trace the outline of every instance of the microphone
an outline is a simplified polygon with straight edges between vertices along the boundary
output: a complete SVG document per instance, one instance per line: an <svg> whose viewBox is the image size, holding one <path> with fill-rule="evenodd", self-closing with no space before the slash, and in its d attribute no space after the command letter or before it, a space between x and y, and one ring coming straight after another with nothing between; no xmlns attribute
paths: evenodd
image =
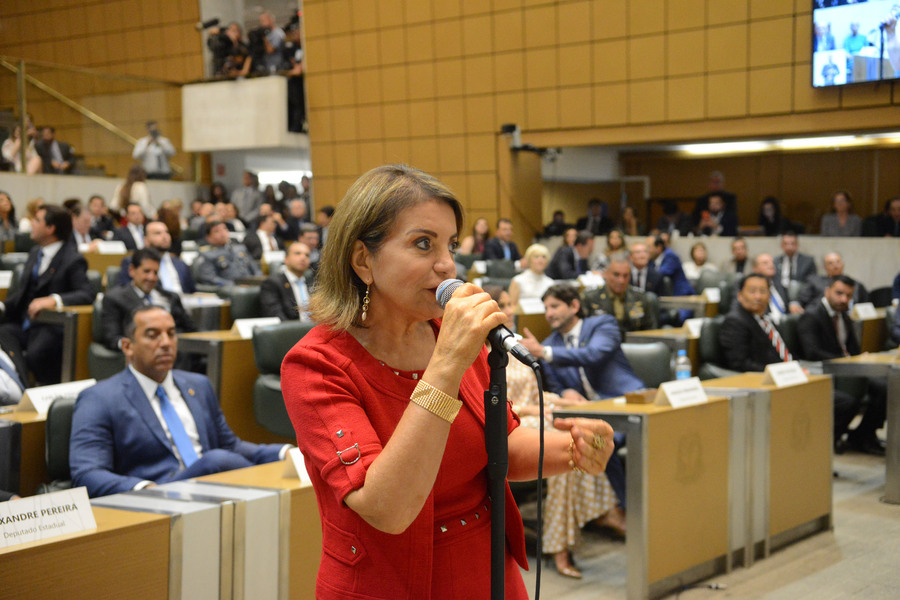
<svg viewBox="0 0 900 600"><path fill-rule="evenodd" d="M504 326L500 325L491 330L486 339L496 348L502 348L518 360L530 368L535 369L539 368L539 362L525 347L518 343L514 334ZM464 282L458 279L447 279L440 284L436 291L436 299L441 308L445 308L453 294Z"/></svg>

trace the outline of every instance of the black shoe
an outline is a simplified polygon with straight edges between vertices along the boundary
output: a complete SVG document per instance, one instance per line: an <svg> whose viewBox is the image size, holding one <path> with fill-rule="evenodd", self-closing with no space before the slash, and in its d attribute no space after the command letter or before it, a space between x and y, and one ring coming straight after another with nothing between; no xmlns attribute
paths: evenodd
<svg viewBox="0 0 900 600"><path fill-rule="evenodd" d="M837 455L842 455L848 450L849 446L848 442L842 439L834 441L834 453Z"/></svg>

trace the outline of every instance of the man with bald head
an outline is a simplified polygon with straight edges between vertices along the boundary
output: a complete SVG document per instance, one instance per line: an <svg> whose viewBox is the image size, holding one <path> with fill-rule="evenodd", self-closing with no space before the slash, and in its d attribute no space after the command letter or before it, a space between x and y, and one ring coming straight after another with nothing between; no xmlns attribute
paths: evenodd
<svg viewBox="0 0 900 600"><path fill-rule="evenodd" d="M827 253L823 260L825 276L817 275L810 278L802 290L798 298L799 303L807 309L821 300L827 287L830 285L832 278L845 274L844 269L845 265L840 254L836 252ZM854 288L851 304L868 301L868 292L862 283L857 282Z"/></svg>

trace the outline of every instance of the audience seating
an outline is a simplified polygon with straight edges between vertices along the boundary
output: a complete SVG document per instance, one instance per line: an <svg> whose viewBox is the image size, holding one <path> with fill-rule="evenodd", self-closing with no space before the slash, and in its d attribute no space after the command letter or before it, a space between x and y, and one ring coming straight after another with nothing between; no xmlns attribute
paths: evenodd
<svg viewBox="0 0 900 600"><path fill-rule="evenodd" d="M671 351L665 343L657 341L650 343L622 343L620 347L637 375L648 388L657 388L662 383L672 380Z"/></svg>
<svg viewBox="0 0 900 600"><path fill-rule="evenodd" d="M869 291L868 300L877 308L890 307L892 302L892 289L889 285L885 287L880 287Z"/></svg>
<svg viewBox="0 0 900 600"><path fill-rule="evenodd" d="M71 488L72 484L69 463L69 443L71 435L73 413L76 399L72 397L60 397L53 401L48 410L46 418L46 462L48 476L51 482L40 486L37 493L48 493Z"/></svg>
<svg viewBox="0 0 900 600"><path fill-rule="evenodd" d="M491 286L489 285L499 286L508 291L511 283L511 278L493 277L489 276L485 276L481 278L482 280L482 287Z"/></svg>
<svg viewBox="0 0 900 600"><path fill-rule="evenodd" d="M789 301L794 302L799 301L800 294L806 283L794 280L791 280L787 288L788 297Z"/></svg>
<svg viewBox="0 0 900 600"><path fill-rule="evenodd" d="M481 254L456 254L454 258L456 262L464 266L467 271L471 269L475 261L481 259Z"/></svg>
<svg viewBox="0 0 900 600"><path fill-rule="evenodd" d="M86 274L87 278L90 283L95 296L103 292L102 275L101 273L95 270L88 269Z"/></svg>
<svg viewBox="0 0 900 600"><path fill-rule="evenodd" d="M106 290L110 289L116 286L116 282L122 267L114 265L112 266L108 266L106 270Z"/></svg>
<svg viewBox="0 0 900 600"><path fill-rule="evenodd" d="M34 245L34 241L30 238L30 232L19 232L15 234L15 252L29 252Z"/></svg>
<svg viewBox="0 0 900 600"><path fill-rule="evenodd" d="M91 378L99 380L108 378L124 369L126 365L124 354L120 351L112 351L105 347L102 341L102 308L103 294L98 294L93 304L92 329L92 341L88 349L88 368Z"/></svg>
<svg viewBox="0 0 900 600"><path fill-rule="evenodd" d="M718 362L722 357L719 341L719 332L725 315L704 319L698 342L699 346L700 364L698 370L698 377L703 380L730 376L739 374L739 372L727 369Z"/></svg>
<svg viewBox="0 0 900 600"><path fill-rule="evenodd" d="M645 295L645 302L646 310L655 316L657 323L661 325L660 318L661 316L658 296L654 293L646 290Z"/></svg>
<svg viewBox="0 0 900 600"><path fill-rule="evenodd" d="M281 365L285 355L302 337L314 327L313 323L297 321L286 321L276 325L255 328L252 339L255 361L260 374L254 383L253 392L254 415L258 424L267 430L277 435L294 439L295 433L286 410L281 390Z"/></svg>
<svg viewBox="0 0 900 600"><path fill-rule="evenodd" d="M262 316L260 300L260 290L259 286L228 286L215 289L216 293L219 297L230 301L231 305L230 309L232 320L248 318L257 318Z"/></svg>
<svg viewBox="0 0 900 600"><path fill-rule="evenodd" d="M20 262L13 265L8 269L12 270L12 274L7 294L8 297L13 294L17 287L23 271L24 271L24 262Z"/></svg>
<svg viewBox="0 0 900 600"><path fill-rule="evenodd" d="M791 353L793 358L797 360L803 359L802 350L798 329L799 319L801 315L797 314L790 314L784 316L776 326L781 336Z"/></svg>
<svg viewBox="0 0 900 600"><path fill-rule="evenodd" d="M513 261L502 259L498 259L494 260L486 260L486 270L485 275L488 277L503 279L503 278L510 279L517 274L515 263Z"/></svg>

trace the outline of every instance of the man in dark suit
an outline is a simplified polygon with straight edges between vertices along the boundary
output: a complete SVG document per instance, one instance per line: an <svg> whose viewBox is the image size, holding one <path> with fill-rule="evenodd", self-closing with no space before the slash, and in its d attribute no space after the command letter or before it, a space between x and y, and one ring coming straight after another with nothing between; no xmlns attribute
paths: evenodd
<svg viewBox="0 0 900 600"><path fill-rule="evenodd" d="M742 275L750 272L750 261L748 257L748 249L746 240L742 237L736 237L731 244L732 258L721 264L721 271L728 273L734 273Z"/></svg>
<svg viewBox="0 0 900 600"><path fill-rule="evenodd" d="M580 401L613 397L644 387L643 382L638 378L621 349L621 335L618 324L612 315L604 315L582 319L582 305L577 288L568 284L556 284L548 289L542 297L545 307L545 316L554 332L541 344L526 328L522 344L537 358L543 360L548 388L567 400Z"/></svg>
<svg viewBox="0 0 900 600"><path fill-rule="evenodd" d="M68 305L88 305L94 300L94 291L86 276L87 264L71 241L72 221L68 211L56 205L46 205L37 211L30 238L35 242L16 288L2 304L5 323L2 327L10 334L13 341L12 351L21 353L24 348L26 364L40 384L59 383L61 376L62 352L62 332L59 326L35 322L37 315L43 310L53 309Z"/></svg>
<svg viewBox="0 0 900 600"><path fill-rule="evenodd" d="M631 274L631 279L632 285L642 291L655 293L658 296L667 295L662 288L662 277L650 264L650 254L646 243L642 242L634 242L630 248L630 259L632 267Z"/></svg>
<svg viewBox="0 0 900 600"><path fill-rule="evenodd" d="M697 235L706 236L737 236L738 222L737 214L733 210L726 207L725 202L721 193L713 193L708 196L708 210L702 211L696 224L694 231Z"/></svg>
<svg viewBox="0 0 900 600"><path fill-rule="evenodd" d="M590 314L596 315L607 314L614 316L619 324L623 340L628 331L658 329L658 315L651 310L645 292L629 285L631 273L630 263L624 254L613 254L603 273L606 286L588 291L584 297L584 304Z"/></svg>
<svg viewBox="0 0 900 600"><path fill-rule="evenodd" d="M607 208L606 204L598 199L594 198L588 202L588 214L578 219L576 223L576 228L580 231L588 231L593 235L606 235L613 227L613 223L606 213Z"/></svg>
<svg viewBox="0 0 900 600"><path fill-rule="evenodd" d="M131 284L110 289L103 298L102 307L102 320L103 342L106 347L112 350L120 350L127 324L131 319L132 310L141 305L160 306L172 315L179 333L195 331L196 327L185 310L178 295L158 287L161 254L153 248L145 248L135 252L129 265Z"/></svg>
<svg viewBox="0 0 900 600"><path fill-rule="evenodd" d="M798 332L805 359L820 361L856 355L861 351L848 310L856 282L846 275L835 276L825 291L822 300L799 318ZM861 422L848 436L849 447L858 451L884 456L884 447L877 437L876 432L884 424L886 416L886 384L882 379L868 379L869 403Z"/></svg>
<svg viewBox="0 0 900 600"><path fill-rule="evenodd" d="M258 261L262 259L264 252L269 251L284 250L284 245L275 235L276 227L275 216L270 212L265 215L260 215L257 227L254 231L248 232L242 242L252 257Z"/></svg>
<svg viewBox="0 0 900 600"><path fill-rule="evenodd" d="M825 276L815 275L808 279L798 298L799 303L806 309L815 308L815 304L820 301L824 294L825 289L830 285L833 278L844 273L844 263L840 254L836 252L832 252L825 255L823 261ZM863 283L857 282L851 302L856 303L868 301L868 293Z"/></svg>
<svg viewBox="0 0 900 600"><path fill-rule="evenodd" d="M162 258L159 271L159 279L162 289L177 294L193 294L196 290L195 283L189 267L178 257L170 252L171 242L171 236L166 225L162 221L154 220L147 223L145 227L144 239L147 247L152 248L159 252ZM119 286L128 285L131 280L129 268L131 264L131 256L127 256L121 261L120 270L114 285Z"/></svg>
<svg viewBox="0 0 900 600"><path fill-rule="evenodd" d="M41 128L41 139L35 144L35 149L42 161L43 172L50 174L67 174L71 172L73 166L74 158L71 146L65 142L61 142L55 139L55 128L48 126Z"/></svg>
<svg viewBox="0 0 900 600"><path fill-rule="evenodd" d="M553 279L564 280L571 280L588 271L587 259L591 255L594 245L594 235L587 231L579 231L576 236L574 246L561 245L554 254L546 270L547 276Z"/></svg>
<svg viewBox="0 0 900 600"><path fill-rule="evenodd" d="M811 277L817 274L814 257L798 252L799 246L797 235L792 232L786 232L782 235L781 244L783 254L775 258L776 277L786 290L791 280L798 281L804 283Z"/></svg>
<svg viewBox="0 0 900 600"><path fill-rule="evenodd" d="M113 235L114 240L122 241L125 245L127 250L132 251L145 247L146 244L145 239L144 226L146 219L140 205L136 203L129 203L126 207L126 218L127 222L126 226L115 229Z"/></svg>
<svg viewBox="0 0 900 600"><path fill-rule="evenodd" d="M672 283L672 294L676 296L693 295L695 292L684 274L681 260L675 252L667 247L665 240L660 236L649 238L647 244L650 254L651 264L662 277L668 277Z"/></svg>
<svg viewBox="0 0 900 600"><path fill-rule="evenodd" d="M795 314L802 313L803 309L798 302L791 303L787 291L776 276L776 270L772 256L766 253L761 253L752 259L751 264L752 273L764 276L769 283L769 297L768 314L772 319L774 323L778 324L783 316L790 313ZM735 285L740 287L740 279Z"/></svg>
<svg viewBox="0 0 900 600"><path fill-rule="evenodd" d="M485 242L483 256L484 260L495 260L502 259L514 261L518 261L522 258L516 245L512 240L513 234L513 228L512 223L509 219L501 218L497 223L495 237L491 238Z"/></svg>
<svg viewBox="0 0 900 600"><path fill-rule="evenodd" d="M111 237L115 227L112 217L108 214L108 208L103 197L98 195L94 195L89 199L88 207L91 214L91 225L90 232L91 236L95 238L107 239L107 233Z"/></svg>
<svg viewBox="0 0 900 600"><path fill-rule="evenodd" d="M306 202L301 199L292 199L288 205L288 215L283 224L278 225L276 232L285 242L292 242L297 240L300 234L302 225L309 222Z"/></svg>
<svg viewBox="0 0 900 600"><path fill-rule="evenodd" d="M260 287L260 294L261 314L265 317L277 317L282 321L300 319L304 321L310 320L307 310L309 301L310 286L306 276L310 265L310 251L307 245L299 241L293 243L287 251L283 267L263 281Z"/></svg>
<svg viewBox="0 0 900 600"><path fill-rule="evenodd" d="M81 392L74 408L69 457L74 486L87 486L90 497L95 497L137 489L151 485L270 462L283 458L289 446L277 444L256 445L240 440L227 424L209 380L205 376L172 369L178 352L174 318L162 308L142 306L135 310L122 345L129 365L124 371Z"/></svg>
<svg viewBox="0 0 900 600"><path fill-rule="evenodd" d="M752 371L763 371L768 364L789 361L796 358L781 336L771 319L766 313L769 305L769 283L763 275L749 274L741 280L737 300L724 320L719 333L719 342L723 355L723 365L730 369L743 372ZM844 392L834 389L833 394L834 418L834 442L837 449L859 407L859 400Z"/></svg>

